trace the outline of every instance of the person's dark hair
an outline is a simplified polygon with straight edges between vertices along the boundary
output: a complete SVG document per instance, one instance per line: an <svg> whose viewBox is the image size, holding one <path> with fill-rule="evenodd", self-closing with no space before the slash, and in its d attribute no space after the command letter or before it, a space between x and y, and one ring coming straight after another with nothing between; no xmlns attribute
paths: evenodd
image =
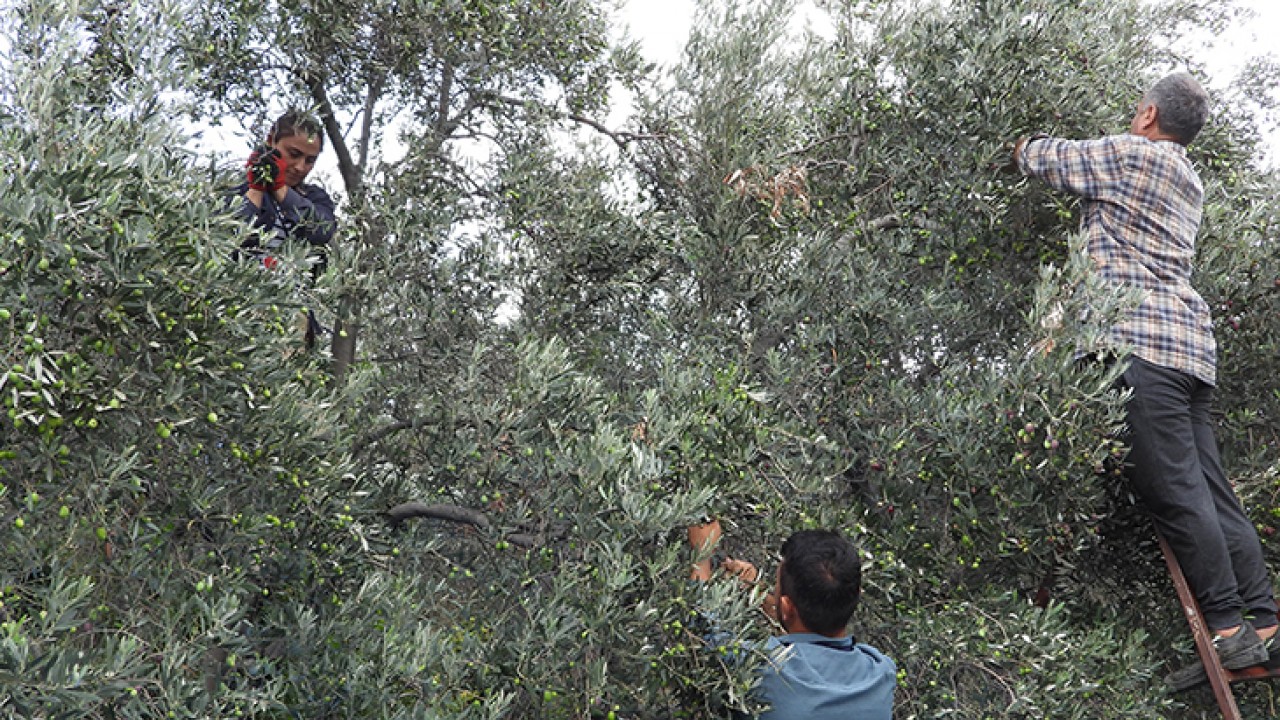
<svg viewBox="0 0 1280 720"><path fill-rule="evenodd" d="M779 594L790 597L801 620L813 632L827 634L843 631L856 608L860 594L861 574L861 562L855 547L842 535L832 530L805 530L792 534L782 546L782 559L779 582Z"/></svg>
<svg viewBox="0 0 1280 720"><path fill-rule="evenodd" d="M1207 119L1209 99L1207 93L1189 73L1179 72L1167 76L1158 81L1147 93L1144 100L1159 109L1156 120L1160 129L1183 145L1189 145L1201 130Z"/></svg>
<svg viewBox="0 0 1280 720"><path fill-rule="evenodd" d="M268 135L268 142L273 143L281 139L298 135L316 138L322 149L324 141L323 128L320 122L314 117L304 112L296 110L289 110L277 119L272 126Z"/></svg>

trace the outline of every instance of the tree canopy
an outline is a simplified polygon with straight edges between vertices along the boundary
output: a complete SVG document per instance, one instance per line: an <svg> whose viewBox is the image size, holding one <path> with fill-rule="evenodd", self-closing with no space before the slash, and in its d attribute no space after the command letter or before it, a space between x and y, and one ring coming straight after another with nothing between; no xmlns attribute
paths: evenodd
<svg viewBox="0 0 1280 720"><path fill-rule="evenodd" d="M726 525L727 552L765 564L794 529L838 527L862 547L865 590L853 630L898 661L897 718L1197 718L1213 712L1207 694L1165 695L1159 676L1193 654L1148 523L1121 478L1119 367L1076 359L1134 299L1101 286L1078 246L1079 204L1009 170L1010 141L1034 130L1078 138L1123 131L1141 90L1170 68L1204 69L1177 44L1191 29L1228 22L1230 2L968 0L945 3L822 1L823 33L793 33L794 2L703 1L681 63L662 74L612 34L608 5L570 0L163 2L18 2L0 23L0 398L0 712L12 717L444 717L682 718L755 710L753 661L732 664L703 645L706 617L750 642L770 633L754 595L727 582L689 583L684 527L713 515ZM1255 108L1267 64L1217 96L1212 119L1190 153L1207 189L1195 284L1214 309L1220 350L1219 435L1229 473L1258 526L1273 567L1280 466L1280 270L1276 175L1259 166ZM261 124L291 105L317 113L340 168L344 201L327 271L312 288L301 249L272 273L233 257L247 233L226 206L242 157L197 157L185 149L190 121ZM304 307L335 327L333 349L305 350L294 323ZM1243 706L1264 713L1266 686L1237 691ZM609 120L620 87L634 94L624 121Z"/></svg>

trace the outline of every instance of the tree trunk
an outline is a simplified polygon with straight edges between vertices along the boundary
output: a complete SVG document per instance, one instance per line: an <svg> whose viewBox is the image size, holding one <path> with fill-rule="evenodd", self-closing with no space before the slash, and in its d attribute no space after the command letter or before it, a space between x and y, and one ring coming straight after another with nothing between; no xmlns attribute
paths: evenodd
<svg viewBox="0 0 1280 720"><path fill-rule="evenodd" d="M332 363L332 373L336 384L340 385L345 381L345 376L354 362L359 328L359 324L354 314L354 303L345 297L340 303L338 315L335 321L331 350L333 358Z"/></svg>

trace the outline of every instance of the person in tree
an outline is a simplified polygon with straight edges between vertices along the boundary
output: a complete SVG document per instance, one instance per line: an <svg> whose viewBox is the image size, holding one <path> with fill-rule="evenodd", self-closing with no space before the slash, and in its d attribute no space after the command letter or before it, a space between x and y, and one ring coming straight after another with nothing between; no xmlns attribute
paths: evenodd
<svg viewBox="0 0 1280 720"><path fill-rule="evenodd" d="M1132 392L1126 406L1130 448L1125 473L1172 547L1212 632L1220 662L1230 670L1280 660L1280 641L1276 638L1277 608L1257 533L1223 471L1209 410L1216 381L1216 347L1209 307L1191 284L1196 236L1201 222L1203 188L1185 150L1207 121L1209 96L1189 73L1174 73L1160 80L1140 99L1128 133L1080 142L1037 135L1017 141L1013 156L1021 172L1083 199L1083 225L1088 251L1098 273L1112 284L1141 291L1141 303L1109 331L1115 351L1132 353L1121 382ZM1174 691L1191 687L1206 679L1204 668L1198 663L1171 673L1165 681Z"/></svg>
<svg viewBox="0 0 1280 720"><path fill-rule="evenodd" d="M855 548L842 534L828 530L807 530L794 533L783 543L774 592L765 598L764 609L787 633L769 639L762 650L769 655L757 691L761 700L771 705L760 720L829 720L852 718L863 720L891 720L897 668L892 660L870 645L859 643L846 630L860 597L861 561ZM688 528L688 538L696 553L706 556L721 538L721 523L715 520ZM760 573L751 562L726 558L719 567L746 583L756 583ZM690 577L705 582L713 577L713 563L709 557L694 564Z"/></svg>
<svg viewBox="0 0 1280 720"><path fill-rule="evenodd" d="M265 232L250 236L241 246L246 255L259 259L268 270L276 266L275 253L287 243L306 243L316 255L315 274L322 272L325 265L325 249L336 230L334 202L322 187L305 182L323 148L322 128L316 119L304 113L291 110L278 118L269 131L265 145L252 153L246 164L247 179L235 190L240 202L235 214L254 228ZM308 348L313 345L319 326L312 311L307 311L305 337Z"/></svg>

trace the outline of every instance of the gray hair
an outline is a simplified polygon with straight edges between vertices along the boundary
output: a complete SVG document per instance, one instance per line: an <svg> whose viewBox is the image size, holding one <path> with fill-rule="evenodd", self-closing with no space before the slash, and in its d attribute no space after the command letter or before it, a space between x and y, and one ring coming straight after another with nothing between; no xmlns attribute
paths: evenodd
<svg viewBox="0 0 1280 720"><path fill-rule="evenodd" d="M1166 76L1157 82L1144 96L1144 102L1152 104L1158 109L1156 120L1161 131L1170 136L1183 145L1189 145L1205 124L1208 113L1208 95L1202 87L1188 72L1178 72Z"/></svg>

